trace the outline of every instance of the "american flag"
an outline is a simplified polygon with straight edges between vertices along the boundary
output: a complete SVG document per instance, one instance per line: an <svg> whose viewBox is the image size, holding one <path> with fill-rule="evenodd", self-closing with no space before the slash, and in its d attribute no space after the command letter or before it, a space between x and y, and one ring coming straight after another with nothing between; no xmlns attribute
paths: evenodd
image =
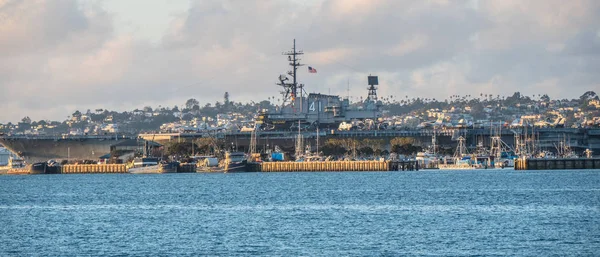
<svg viewBox="0 0 600 257"><path fill-rule="evenodd" d="M308 66L308 69L309 73L317 73L317 70L315 69L310 66Z"/></svg>

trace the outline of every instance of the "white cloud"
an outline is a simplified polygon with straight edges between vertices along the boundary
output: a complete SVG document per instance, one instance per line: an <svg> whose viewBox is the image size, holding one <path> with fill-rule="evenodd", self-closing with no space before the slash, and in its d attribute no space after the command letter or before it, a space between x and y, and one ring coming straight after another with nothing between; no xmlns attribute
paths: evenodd
<svg viewBox="0 0 600 257"><path fill-rule="evenodd" d="M513 1L501 0L479 1L340 0L288 1L265 0L257 1L192 1L184 12L182 3L160 9L169 3L161 0L155 8L152 4L84 1L0 1L0 90L0 107L5 111L0 122L17 121L27 114L33 119L62 119L74 111L98 108L125 110L151 105L173 106L193 96L202 103L219 101L228 90L233 101L258 100L277 95L276 78L288 70L286 59L280 53L291 48L292 39L296 38L298 47L304 50L303 62L316 67L320 73L308 74L302 69L299 76L308 91L345 95L349 80L352 96L366 96L366 75L371 74L380 76L380 95L387 95L443 98L455 94L478 94L483 92L508 95L515 91L531 94L543 90L555 97L576 97L585 91L597 89L600 76L596 70L600 51L598 31L600 2L591 0L559 1ZM162 14L149 17L141 13L144 8L153 8L149 13Z"/></svg>
<svg viewBox="0 0 600 257"><path fill-rule="evenodd" d="M402 56L420 49L422 49L427 46L429 40L427 36L425 35L415 35L414 37L403 41L394 47L390 49L389 54L397 56Z"/></svg>

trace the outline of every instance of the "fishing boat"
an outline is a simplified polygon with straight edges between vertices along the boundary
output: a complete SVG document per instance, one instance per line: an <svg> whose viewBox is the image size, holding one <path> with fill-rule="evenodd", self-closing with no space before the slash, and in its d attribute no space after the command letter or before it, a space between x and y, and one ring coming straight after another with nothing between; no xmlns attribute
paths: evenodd
<svg viewBox="0 0 600 257"><path fill-rule="evenodd" d="M444 158L442 163L439 164L439 169L452 170L461 169L459 170L468 169L475 169L480 168L474 164L472 160L470 155L468 154L465 142L467 140L463 137L461 135L458 139L459 142L453 157L449 159L448 158Z"/></svg>
<svg viewBox="0 0 600 257"><path fill-rule="evenodd" d="M246 154L243 152L226 152L225 154L224 169L223 169L225 173L243 172L247 171L246 167L247 161Z"/></svg>
<svg viewBox="0 0 600 257"><path fill-rule="evenodd" d="M431 148L427 150L422 152L418 152L415 159L418 163L419 164L419 168L424 169L439 169L439 166L440 160L436 153L437 148L436 141L436 134L434 129L434 133L432 136L432 143Z"/></svg>

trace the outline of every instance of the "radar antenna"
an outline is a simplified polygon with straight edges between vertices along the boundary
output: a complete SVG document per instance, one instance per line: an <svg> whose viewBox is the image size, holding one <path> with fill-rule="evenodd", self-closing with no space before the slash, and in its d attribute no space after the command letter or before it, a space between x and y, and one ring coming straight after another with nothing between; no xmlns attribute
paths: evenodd
<svg viewBox="0 0 600 257"><path fill-rule="evenodd" d="M377 102L377 88L374 86L378 85L378 77L369 75L368 78L368 83L369 87L367 88L368 90L368 96L366 100L369 101L373 102Z"/></svg>

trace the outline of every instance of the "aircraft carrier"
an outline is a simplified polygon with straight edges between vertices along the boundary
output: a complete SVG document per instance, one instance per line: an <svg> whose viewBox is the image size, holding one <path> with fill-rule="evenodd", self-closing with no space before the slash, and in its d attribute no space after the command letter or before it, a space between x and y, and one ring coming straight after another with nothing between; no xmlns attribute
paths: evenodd
<svg viewBox="0 0 600 257"><path fill-rule="evenodd" d="M340 96L315 93L306 94L303 84L298 83L298 68L304 65L300 63L300 56L304 54L302 50L297 50L295 40L291 50L282 54L287 56L291 70L285 75L280 75L278 85L283 88L282 93L283 100L281 105L271 110L264 110L260 112L257 118L257 125L264 131L273 131L306 130L313 131L317 128L328 129L337 129L342 122L349 122L355 120L359 120L363 121L369 119L375 122L381 117L381 113L380 108L382 104L377 98L377 94L378 76L368 76L368 94L364 101L357 103L351 104L348 98L342 99Z"/></svg>

